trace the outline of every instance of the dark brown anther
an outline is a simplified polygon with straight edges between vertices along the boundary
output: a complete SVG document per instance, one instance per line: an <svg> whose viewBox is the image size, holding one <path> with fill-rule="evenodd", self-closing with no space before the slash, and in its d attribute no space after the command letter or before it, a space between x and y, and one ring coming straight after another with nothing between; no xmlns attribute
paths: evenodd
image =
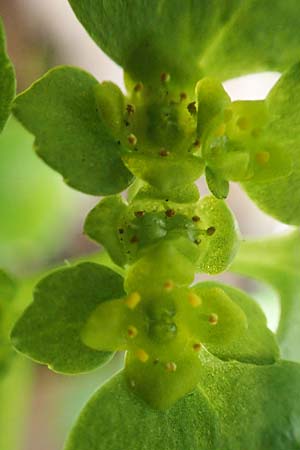
<svg viewBox="0 0 300 450"><path fill-rule="evenodd" d="M187 99L187 94L185 92L181 92L180 95L180 101L183 101Z"/></svg>
<svg viewBox="0 0 300 450"><path fill-rule="evenodd" d="M215 227L211 226L213 227L209 227L206 231L207 235L210 236L214 234L216 230Z"/></svg>
<svg viewBox="0 0 300 450"><path fill-rule="evenodd" d="M159 363L159 359L155 359L153 362L154 365L157 365Z"/></svg>
<svg viewBox="0 0 300 450"><path fill-rule="evenodd" d="M141 210L142 211L135 211L134 213L136 217L143 217L145 215L145 211Z"/></svg>
<svg viewBox="0 0 300 450"><path fill-rule="evenodd" d="M121 235L122 234L124 233L124 229L123 228L119 228L118 231Z"/></svg>
<svg viewBox="0 0 300 450"><path fill-rule="evenodd" d="M193 143L193 147L198 148L199 148L201 144L199 139L196 139Z"/></svg>
<svg viewBox="0 0 300 450"><path fill-rule="evenodd" d="M167 217L172 217L176 215L174 214L176 214L174 209L167 209L165 213Z"/></svg>
<svg viewBox="0 0 300 450"><path fill-rule="evenodd" d="M138 236L134 235L130 240L130 243L135 243L139 242L139 240Z"/></svg>
<svg viewBox="0 0 300 450"><path fill-rule="evenodd" d="M128 135L127 140L128 138L128 143L133 146L135 146L137 143L137 137L133 134L132 133Z"/></svg>
<svg viewBox="0 0 300 450"><path fill-rule="evenodd" d="M194 239L194 243L197 245L200 245L201 243L201 239L197 239L195 241Z"/></svg>
<svg viewBox="0 0 300 450"><path fill-rule="evenodd" d="M162 148L159 153L160 156L165 157L169 156L170 154L170 152L164 148Z"/></svg>
<svg viewBox="0 0 300 450"><path fill-rule="evenodd" d="M201 220L199 216L195 215L192 217L192 221L195 222L199 222Z"/></svg>
<svg viewBox="0 0 300 450"><path fill-rule="evenodd" d="M134 114L135 110L135 106L131 104L127 104L126 109L126 110L129 115Z"/></svg>
<svg viewBox="0 0 300 450"><path fill-rule="evenodd" d="M138 82L134 87L134 91L137 92L143 91L142 90L143 88L143 84L140 82Z"/></svg>
<svg viewBox="0 0 300 450"><path fill-rule="evenodd" d="M129 127L130 123L126 120L124 120L124 125L127 127Z"/></svg>
<svg viewBox="0 0 300 450"><path fill-rule="evenodd" d="M168 83L170 80L170 74L166 72L162 72L160 75L160 79L162 83Z"/></svg>
<svg viewBox="0 0 300 450"><path fill-rule="evenodd" d="M196 102L194 101L190 103L187 106L187 108L189 112L191 115L195 115L197 112L196 106Z"/></svg>

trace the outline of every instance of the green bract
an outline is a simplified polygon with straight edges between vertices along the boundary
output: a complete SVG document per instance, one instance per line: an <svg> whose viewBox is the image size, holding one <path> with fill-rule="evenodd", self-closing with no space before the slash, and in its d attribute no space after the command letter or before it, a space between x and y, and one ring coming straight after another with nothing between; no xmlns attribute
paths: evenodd
<svg viewBox="0 0 300 450"><path fill-rule="evenodd" d="M55 371L65 373L77 373L89 371L101 365L111 358L111 353L94 351L84 345L81 340L80 335L81 329L91 313L100 302L124 295L122 278L109 268L93 263L83 263L74 267L62 269L54 272L41 281L36 287L34 294L34 301L19 320L12 331L12 341L16 349L27 354L33 359L47 365Z"/></svg>
<svg viewBox="0 0 300 450"><path fill-rule="evenodd" d="M11 325L12 317L12 302L15 296L17 288L15 280L10 277L7 273L0 269L0 379L1 381L2 373L3 369L6 368L8 360L11 355L11 348L9 344L8 338Z"/></svg>
<svg viewBox="0 0 300 450"><path fill-rule="evenodd" d="M28 130L36 136L35 147L40 157L46 161L49 165L62 174L67 184L81 191L96 195L106 195L121 191L128 185L132 177L124 166L120 156L120 147L107 127L97 106L96 97L96 91L99 84L93 77L80 69L69 67L60 67L52 70L26 91L17 97L14 106L14 114Z"/></svg>
<svg viewBox="0 0 300 450"><path fill-rule="evenodd" d="M1 132L6 122L9 115L13 99L15 95L15 76L13 67L6 53L6 45L3 24L0 16L0 132Z"/></svg>

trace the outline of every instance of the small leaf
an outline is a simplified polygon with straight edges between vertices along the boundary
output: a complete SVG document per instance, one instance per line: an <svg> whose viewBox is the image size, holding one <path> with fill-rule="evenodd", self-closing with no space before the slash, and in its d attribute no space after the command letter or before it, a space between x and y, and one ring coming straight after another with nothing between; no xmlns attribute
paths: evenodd
<svg viewBox="0 0 300 450"><path fill-rule="evenodd" d="M206 167L205 173L206 177L206 181L209 188L212 193L215 197L219 199L223 199L227 198L229 191L229 183L227 180L221 179L223 178L208 167Z"/></svg>
<svg viewBox="0 0 300 450"><path fill-rule="evenodd" d="M150 2L134 0L129 3L122 0L111 2L95 0L68 0L80 21L94 40L108 55L128 72L134 80L159 84L161 72L170 73L172 82L184 89L192 88L203 74L215 76L221 79L232 78L247 73L268 70L281 70L297 60L300 46L299 33L300 23L297 0L290 0L286 2L238 0L228 2L212 1L207 2L188 0L184 2L180 0L166 1L154 0Z"/></svg>
<svg viewBox="0 0 300 450"><path fill-rule="evenodd" d="M205 282L194 285L193 288L197 295L202 296L202 290L210 288L220 288L227 295L231 302L234 302L244 314L247 319L247 327L243 329L243 318L240 313L234 315L233 309L227 325L230 329L230 321L232 329L237 328L239 331L235 339L230 340L226 343L226 339L220 339L219 342L205 344L207 348L214 355L223 360L235 360L246 363L259 364L273 364L279 357L278 347L273 334L267 327L266 318L257 303L243 292L233 287L214 282ZM226 326L223 331L226 333Z"/></svg>
<svg viewBox="0 0 300 450"><path fill-rule="evenodd" d="M34 293L34 300L16 324L12 332L12 341L16 349L37 361L48 365L55 371L65 373L76 373L89 371L105 363L111 357L111 353L105 353L92 350L82 343L80 334L83 327L91 313L101 302L123 296L123 278L108 268L94 263L83 263L73 267L57 270L38 283Z"/></svg>
<svg viewBox="0 0 300 450"><path fill-rule="evenodd" d="M128 207L123 201L121 196L113 196L102 200L88 215L85 222L84 230L87 235L99 243L101 243L107 250L113 261L122 266L126 263L127 258L120 240L120 233L125 231L122 228L124 220L124 215L126 215Z"/></svg>
<svg viewBox="0 0 300 450"><path fill-rule="evenodd" d="M244 187L249 196L254 200L261 209L281 221L288 224L295 225L300 225L300 142L299 138L300 132L300 116L299 112L300 98L300 63L295 65L284 74L273 88L267 97L266 102L270 116L269 123L265 132L271 144L282 147L282 154L276 163L279 169L284 164L282 161L284 157L287 161L290 159L292 166L291 170L281 178L258 183L247 182L243 184Z"/></svg>
<svg viewBox="0 0 300 450"><path fill-rule="evenodd" d="M215 274L224 271L231 263L237 251L239 243L239 236L236 222L232 213L224 201L216 199L212 196L207 196L200 201L199 206L199 215L201 219L201 224L202 228L206 229L206 233L199 244L200 253L200 257L196 264L199 271L211 274Z"/></svg>
<svg viewBox="0 0 300 450"><path fill-rule="evenodd" d="M152 409L131 391L123 374L123 372L115 377L95 394L86 406L74 428L64 450L89 450L93 448L99 450L115 450L119 449L142 450L156 449L161 450L212 450L218 448L219 438L218 420L203 394L197 390L180 400L170 409L164 412Z"/></svg>
<svg viewBox="0 0 300 450"><path fill-rule="evenodd" d="M10 302L14 297L16 293L16 284L14 280L5 272L1 269L0 270L0 308L2 304Z"/></svg>
<svg viewBox="0 0 300 450"><path fill-rule="evenodd" d="M16 86L14 69L6 53L6 45L5 38L3 22L0 16L0 132L1 132L10 114L10 112L15 93Z"/></svg>
<svg viewBox="0 0 300 450"><path fill-rule="evenodd" d="M300 340L300 315L299 311L300 293L300 235L298 230L288 234L271 238L243 242L237 256L231 269L234 272L265 282L274 288L278 293L280 297L281 307L281 315L277 335L283 357L290 360L300 361L300 349L298 344Z"/></svg>
<svg viewBox="0 0 300 450"><path fill-rule="evenodd" d="M105 117L107 111L98 111L99 107L97 103L97 90L101 89L98 82L89 74L79 69L65 66L53 69L16 98L13 112L23 125L36 137L35 146L40 157L50 166L62 174L67 184L74 188L93 195L108 195L124 190L132 180L132 176L125 167L120 157L121 147L108 128Z"/></svg>

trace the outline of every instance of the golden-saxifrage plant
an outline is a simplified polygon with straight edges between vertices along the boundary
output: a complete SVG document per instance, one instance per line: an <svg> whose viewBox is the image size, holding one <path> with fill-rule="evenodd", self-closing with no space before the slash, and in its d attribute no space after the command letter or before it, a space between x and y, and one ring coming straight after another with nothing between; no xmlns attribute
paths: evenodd
<svg viewBox="0 0 300 450"><path fill-rule="evenodd" d="M126 351L125 368L95 394L82 412L66 444L66 450L293 450L300 449L300 340L299 290L300 286L300 237L297 229L282 237L241 244L235 220L225 201L231 181L239 183L260 208L285 223L296 226L300 223L300 101L300 8L297 1L219 0L69 0L75 14L97 44L125 70L126 95L112 82L98 83L91 75L77 68L64 66L53 69L16 98L13 108L15 116L36 137L35 146L38 155L62 175L69 185L83 192L106 197L89 213L85 223L85 233L105 248L114 264L110 267L88 262L56 270L37 284L33 301L12 330L12 341L17 350L59 372L72 374L86 372L104 364L118 351ZM281 316L277 337L268 329L264 315L253 299L236 288L212 281L192 284L196 273L218 274L231 266L231 270L265 281L279 291L281 299ZM220 82L225 79L261 70L276 70L284 73L265 100L232 102ZM195 183L204 173L211 195L201 198ZM127 188L127 197L119 195Z"/></svg>

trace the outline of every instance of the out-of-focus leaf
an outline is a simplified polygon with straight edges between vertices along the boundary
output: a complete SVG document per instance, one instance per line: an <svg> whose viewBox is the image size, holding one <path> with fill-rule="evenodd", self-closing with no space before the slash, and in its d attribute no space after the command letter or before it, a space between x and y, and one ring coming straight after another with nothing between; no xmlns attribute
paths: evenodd
<svg viewBox="0 0 300 450"><path fill-rule="evenodd" d="M300 339L300 235L298 230L282 236L265 239L242 242L239 253L230 269L234 272L254 278L267 283L277 291L280 297L281 311L281 315L277 334L283 357L290 360L300 361L300 349L299 345Z"/></svg>
<svg viewBox="0 0 300 450"><path fill-rule="evenodd" d="M1 132L5 124L10 113L12 102L15 95L15 76L13 67L10 61L6 52L6 46L4 30L3 23L0 16L0 132Z"/></svg>

